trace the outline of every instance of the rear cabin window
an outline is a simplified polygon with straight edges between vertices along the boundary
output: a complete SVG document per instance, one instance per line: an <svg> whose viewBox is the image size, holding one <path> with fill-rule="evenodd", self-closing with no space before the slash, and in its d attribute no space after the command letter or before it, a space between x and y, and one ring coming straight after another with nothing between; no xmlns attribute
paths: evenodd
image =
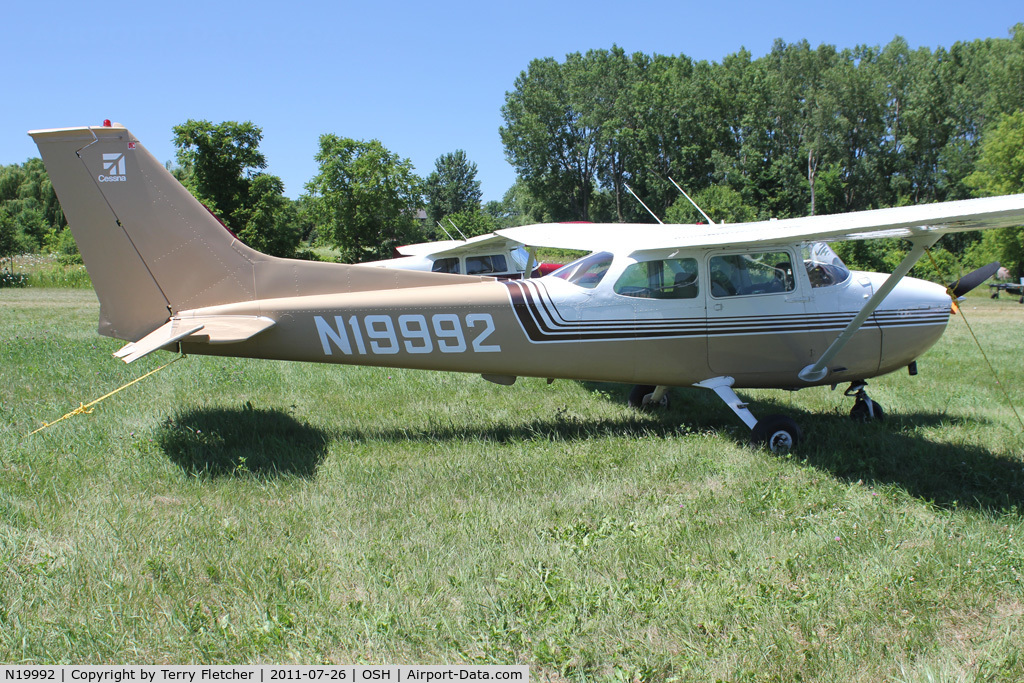
<svg viewBox="0 0 1024 683"><path fill-rule="evenodd" d="M692 299L698 297L699 289L697 280L698 266L696 259L687 258L646 261L632 264L626 268L614 285L614 291L618 294L631 297L661 299Z"/></svg>
<svg viewBox="0 0 1024 683"><path fill-rule="evenodd" d="M494 273L504 273L508 272L507 262L505 256L501 254L496 255L476 256L466 257L466 273L469 275L474 275Z"/></svg>
<svg viewBox="0 0 1024 683"><path fill-rule="evenodd" d="M459 274L460 272L460 264L458 258L442 258L434 260L431 268L432 272L450 273Z"/></svg>
<svg viewBox="0 0 1024 683"><path fill-rule="evenodd" d="M718 298L788 292L795 289L791 256L786 252L761 252L724 255L712 257L709 262L711 295Z"/></svg>

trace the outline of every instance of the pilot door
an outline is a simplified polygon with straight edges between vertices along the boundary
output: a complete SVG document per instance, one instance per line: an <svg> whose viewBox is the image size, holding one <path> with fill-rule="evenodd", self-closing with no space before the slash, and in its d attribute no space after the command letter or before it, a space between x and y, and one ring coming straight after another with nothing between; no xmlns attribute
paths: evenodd
<svg viewBox="0 0 1024 683"><path fill-rule="evenodd" d="M629 318L633 339L642 343L634 347L639 350L634 360L637 373L643 377L693 381L693 377L706 378L707 370L705 362L707 345L705 299L699 271L699 259L674 253L663 258L650 258L629 264L617 278L613 287L613 297L617 304L619 317Z"/></svg>
<svg viewBox="0 0 1024 683"><path fill-rule="evenodd" d="M708 363L713 372L728 376L794 374L815 360L814 354L823 350L824 335L814 329L809 287L801 263L789 249L777 249L772 251L727 251L709 253L705 267L709 280L707 291Z"/></svg>

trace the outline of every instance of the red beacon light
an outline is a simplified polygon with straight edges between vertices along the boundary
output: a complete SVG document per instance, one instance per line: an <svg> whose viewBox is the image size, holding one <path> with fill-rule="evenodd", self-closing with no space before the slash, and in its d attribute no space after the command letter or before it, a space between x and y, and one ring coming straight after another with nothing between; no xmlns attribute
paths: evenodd
<svg viewBox="0 0 1024 683"><path fill-rule="evenodd" d="M112 125L110 120L109 119L105 119L102 124L103 127L111 127Z"/></svg>

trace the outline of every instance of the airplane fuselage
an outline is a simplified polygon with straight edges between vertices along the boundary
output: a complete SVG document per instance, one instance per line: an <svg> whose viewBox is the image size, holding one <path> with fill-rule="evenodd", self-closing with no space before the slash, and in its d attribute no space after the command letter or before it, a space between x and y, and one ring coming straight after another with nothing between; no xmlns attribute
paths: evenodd
<svg viewBox="0 0 1024 683"><path fill-rule="evenodd" d="M713 270L725 252L705 251L687 255L671 254L671 263L696 264L696 278L687 291L661 299L653 289L629 289L623 282L631 265L669 262L662 253L640 259L615 256L597 286L556 276L521 281L464 283L419 288L257 300L197 309L194 315L263 316L277 321L274 328L246 342L221 345L183 342L183 351L190 353L465 372L508 378L523 376L685 386L724 374L735 378L735 386L797 388L811 385L796 374L821 354L887 276L857 272L827 286L813 286L806 268L788 268L784 285L724 294L711 280ZM904 367L931 347L944 331L950 311L949 299L942 287L907 277L834 361L832 372L817 385L866 379ZM799 263L796 248L772 252L773 259Z"/></svg>

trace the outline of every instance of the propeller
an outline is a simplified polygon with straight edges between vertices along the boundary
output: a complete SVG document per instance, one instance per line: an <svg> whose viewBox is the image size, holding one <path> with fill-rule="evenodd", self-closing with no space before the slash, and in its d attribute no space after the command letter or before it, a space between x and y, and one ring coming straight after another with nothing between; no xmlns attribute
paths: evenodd
<svg viewBox="0 0 1024 683"><path fill-rule="evenodd" d="M965 275L958 280L949 285L948 289L953 297L958 298L963 296L990 278L1000 269L1000 262L992 262L973 271Z"/></svg>

